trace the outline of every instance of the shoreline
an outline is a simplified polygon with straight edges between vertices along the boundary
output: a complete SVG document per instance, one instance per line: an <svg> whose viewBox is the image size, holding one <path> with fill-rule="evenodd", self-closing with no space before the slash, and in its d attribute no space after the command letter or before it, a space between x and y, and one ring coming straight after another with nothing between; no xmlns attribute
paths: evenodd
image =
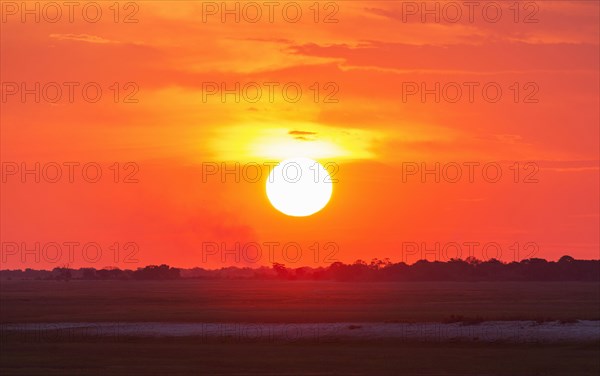
<svg viewBox="0 0 600 376"><path fill-rule="evenodd" d="M584 320L573 323L561 323L557 321L539 323L529 321L488 321L475 324L431 322L423 323L374 323L370 322L308 323L207 323L131 322L73 322L0 324L0 333L3 340L10 338L35 341L44 341L79 340L105 338L119 339L132 338L171 338L190 337L211 340L221 340L247 342L346 341L359 340L357 341L388 340L441 342L491 342L524 343L589 342L600 341L600 321Z"/></svg>

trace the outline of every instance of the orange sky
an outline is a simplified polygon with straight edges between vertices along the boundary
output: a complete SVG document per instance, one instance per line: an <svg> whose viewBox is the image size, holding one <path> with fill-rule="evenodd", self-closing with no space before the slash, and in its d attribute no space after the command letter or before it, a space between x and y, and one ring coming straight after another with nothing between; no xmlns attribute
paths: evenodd
<svg viewBox="0 0 600 376"><path fill-rule="evenodd" d="M593 1L544 1L520 3L518 15L510 2L499 2L502 14L498 22L490 22L495 10L475 8L472 21L461 1L462 18L454 23L447 3L440 3L440 21L405 2L359 1L277 3L269 20L269 7L258 1L262 17L254 23L255 9L239 2L240 16L222 14L221 2L121 2L118 15L110 2L100 2L102 13L97 22L89 22L96 9L75 7L71 23L65 6L57 23L55 10L40 2L38 17L20 10L21 2L1 2L1 154L3 174L1 204L2 268L52 268L61 265L132 268L160 262L182 267L258 266L278 262L297 267L376 258L413 262L420 258L445 260L457 253L448 245L460 243L464 259L472 242L475 257L514 261L531 255L554 260L566 253L578 258L599 258L599 4ZM306 218L286 217L268 204L263 180L235 182L235 176L203 176L203 163L263 163L301 154L339 167L331 201L323 211ZM65 176L52 184L43 175L37 184L34 175L8 174L12 167L36 164L78 162L73 183ZM465 176L457 182L405 174L407 166L460 164L464 175L470 162L478 163L472 182ZM81 177L81 164L98 163L104 175L96 184ZM252 254L207 254L208 246L216 242L234 250L236 242ZM502 177L494 184L483 178L481 166L490 162L502 168ZM250 87L236 103L235 96L211 92L215 85ZM90 81L103 90L97 103L86 101L79 90ZM103 249L98 257L78 245L69 256L67 242L96 243ZM290 84L303 90L297 102L286 100L280 88ZM52 242L63 244L58 258L55 250L35 251L36 241L42 248ZM35 103L35 94L22 95L22 83L32 90L40 82L40 103ZM127 258L132 248L115 253L113 243L137 245L135 256ZM432 93L421 98L421 83L431 91L440 83L439 104ZM284 244L299 244L302 256L296 261L294 247L283 255ZM54 103L53 81L62 88L62 97ZM69 101L67 82L76 82L73 100ZM114 183L114 162L120 163L119 183ZM502 254L482 249L491 244L499 244ZM256 100L251 83L256 83L264 94ZM490 100L497 86L503 91L497 103ZM33 252L15 251L13 245L22 243ZM135 103L122 103L136 87ZM461 99L452 104L457 86L463 90ZM413 243L425 243L425 249L415 254ZM138 183L122 182L131 171ZM261 244L262 258L248 246ZM302 12L297 23L290 21L298 7ZM511 166L521 166L517 184ZM114 103L115 81L119 89L119 103ZM537 182L524 183L529 172ZM268 258L269 243L278 242ZM270 99L267 85L275 85ZM481 91L490 86L487 98Z"/></svg>

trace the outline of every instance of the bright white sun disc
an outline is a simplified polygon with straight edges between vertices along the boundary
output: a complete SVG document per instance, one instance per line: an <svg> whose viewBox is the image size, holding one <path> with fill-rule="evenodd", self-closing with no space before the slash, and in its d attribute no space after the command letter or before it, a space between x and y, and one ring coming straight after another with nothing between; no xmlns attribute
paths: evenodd
<svg viewBox="0 0 600 376"><path fill-rule="evenodd" d="M273 168L269 175L266 184L266 193L272 205L278 210L286 215L299 217L308 216L317 212L324 208L329 201L332 193L332 183L330 175L324 167L318 162L308 158L291 158L283 161Z"/></svg>

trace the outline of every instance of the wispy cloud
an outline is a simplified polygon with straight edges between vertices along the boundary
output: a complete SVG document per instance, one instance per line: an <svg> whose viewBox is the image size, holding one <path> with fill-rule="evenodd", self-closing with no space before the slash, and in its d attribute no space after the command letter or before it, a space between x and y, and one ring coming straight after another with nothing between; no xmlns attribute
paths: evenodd
<svg viewBox="0 0 600 376"><path fill-rule="evenodd" d="M120 43L120 42L112 40L107 39L99 36L87 34L50 34L50 38L60 40L68 40L84 42L90 43L103 44Z"/></svg>

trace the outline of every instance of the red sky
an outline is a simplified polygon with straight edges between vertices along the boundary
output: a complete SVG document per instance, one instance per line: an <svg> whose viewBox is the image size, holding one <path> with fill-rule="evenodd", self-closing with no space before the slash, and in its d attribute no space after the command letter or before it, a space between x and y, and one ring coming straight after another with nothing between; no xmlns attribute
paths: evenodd
<svg viewBox="0 0 600 376"><path fill-rule="evenodd" d="M102 14L94 23L95 9L73 9L73 23L65 6L57 23L56 10L41 2L38 15L25 13L19 2L1 2L1 135L2 183L1 206L2 268L52 268L57 266L134 267L162 263L183 267L260 266L276 261L291 266L311 266L376 258L413 262L420 258L445 260L457 254L455 244L461 245L462 256L495 257L507 262L533 256L554 260L567 253L577 258L599 258L599 4L592 1L544 1L519 3L518 14L511 2L498 2L502 16L492 23L496 8L475 7L472 22L464 2L439 2L440 21L422 11L419 2L358 1L277 3L270 20L267 6L258 2L263 17L252 23L257 11L241 1L239 21L219 8L221 2L120 2L118 15L110 2L100 2ZM299 154L339 167L331 201L323 211L306 218L287 217L274 209L265 197L265 180L236 182L235 175L206 175L206 165L250 166ZM81 168L87 163L98 163L103 175L96 184L84 180ZM433 168L440 163L439 184L433 175L406 175L407 167ZM247 88L236 103L235 95L210 92L215 87L236 88ZM103 90L97 103L85 99L80 89L87 84L91 97L96 86ZM35 183L35 174L21 175L23 167L32 169L40 162L40 183ZM280 92L285 85L291 98L299 86L303 93L294 104ZM233 253L211 253L214 244L224 243ZM55 163L61 165L62 177L52 184ZM450 181L458 164L464 176L457 182ZM75 162L73 183L68 180L68 162ZM38 82L40 101L21 89L33 90ZM456 3L463 14L457 22L452 22ZM490 181L498 165L503 175L494 183ZM52 104L56 87L62 88L62 97ZM97 257L94 248L82 249L90 242L101 247ZM137 103L122 103L133 91ZM118 183L114 183L115 162L119 163ZM256 84L264 95L254 101ZM74 85L73 100L69 100L68 85ZM63 244L78 241L72 252ZM297 22L292 22L298 8L302 12ZM473 179L468 179L469 164L473 166ZM59 254L51 243L62 244ZM421 97L423 87L433 93ZM255 257L258 243L263 257ZM302 254L294 261L297 245ZM455 101L457 87L463 96ZM503 93L493 100L498 87Z"/></svg>

